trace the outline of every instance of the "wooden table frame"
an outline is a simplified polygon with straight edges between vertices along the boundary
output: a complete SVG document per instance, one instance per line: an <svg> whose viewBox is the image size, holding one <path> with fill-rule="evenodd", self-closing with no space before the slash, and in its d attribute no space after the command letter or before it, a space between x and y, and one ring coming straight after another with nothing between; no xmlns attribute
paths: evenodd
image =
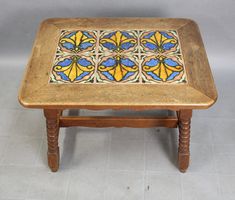
<svg viewBox="0 0 235 200"><path fill-rule="evenodd" d="M198 26L195 22L189 19L171 18L70 18L66 19L62 18L52 18L42 22L36 37L32 52L21 87L19 95L19 102L25 107L30 108L43 109L47 125L48 147L48 163L52 171L57 171L59 166L59 154L58 139L60 127L80 126L91 127L158 127L179 128L178 166L181 172L185 172L189 164L190 123L192 115L192 110L199 109L206 109L213 105L217 99L217 92ZM179 84L172 83L146 84L106 83L102 84L58 83L50 83L49 78L58 46L58 42L64 30L120 30L164 30L173 30L177 32L180 43L187 81ZM162 117L118 117L112 116L106 117L102 116L98 117L68 117L62 116L62 111L66 109L77 109L100 110L110 109L115 110L169 110L178 112L176 116Z"/></svg>
<svg viewBox="0 0 235 200"><path fill-rule="evenodd" d="M60 157L58 142L59 132L59 128L62 127L80 126L89 127L118 127L116 128L124 127L143 128L152 127L156 127L179 128L179 135L178 158L178 167L181 172L185 172L189 165L190 153L189 149L190 139L190 125L192 114L192 110L178 110L176 116L156 117L147 117L137 116L133 117L113 116L75 116L72 117L68 116L62 116L62 110L50 109L44 109L44 114L46 118L47 135L48 143L48 164L52 171L55 172L58 170Z"/></svg>

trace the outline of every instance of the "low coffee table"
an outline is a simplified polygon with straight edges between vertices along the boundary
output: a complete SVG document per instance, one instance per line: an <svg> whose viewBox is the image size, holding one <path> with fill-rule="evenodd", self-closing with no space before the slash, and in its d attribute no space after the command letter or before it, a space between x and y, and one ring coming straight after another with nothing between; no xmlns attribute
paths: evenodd
<svg viewBox="0 0 235 200"><path fill-rule="evenodd" d="M185 172L189 164L190 122L193 109L205 109L214 104L217 98L217 94L205 51L198 27L194 21L187 19L137 18L79 18L75 19L48 19L43 21L37 34L32 53L22 85L19 96L20 103L25 107L43 109L46 118L48 146L48 164L52 171L57 171L59 166L59 154L58 139L60 127L80 126L91 127L157 127L179 128L178 166L181 172ZM176 111L177 116L155 117L99 116L101 117L62 116L63 109L85 109L98 110L111 109L118 110L122 109L137 110L169 110Z"/></svg>

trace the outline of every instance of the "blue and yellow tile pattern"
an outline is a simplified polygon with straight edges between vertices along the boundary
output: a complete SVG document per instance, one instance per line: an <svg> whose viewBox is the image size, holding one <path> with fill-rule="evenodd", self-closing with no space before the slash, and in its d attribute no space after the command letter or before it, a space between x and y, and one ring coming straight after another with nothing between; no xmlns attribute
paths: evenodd
<svg viewBox="0 0 235 200"><path fill-rule="evenodd" d="M163 31L153 30L148 31L138 30L85 30L67 31L63 30L59 39L55 58L50 76L50 83L183 83L187 82L184 64L179 42L179 39L176 31L172 30Z"/></svg>

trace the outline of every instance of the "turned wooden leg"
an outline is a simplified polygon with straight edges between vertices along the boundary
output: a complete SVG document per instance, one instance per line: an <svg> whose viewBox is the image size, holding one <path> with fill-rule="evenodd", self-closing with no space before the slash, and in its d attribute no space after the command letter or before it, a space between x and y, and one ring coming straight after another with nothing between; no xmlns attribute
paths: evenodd
<svg viewBox="0 0 235 200"><path fill-rule="evenodd" d="M192 114L192 110L181 110L178 112L179 128L179 137L178 156L178 165L179 169L181 172L185 172L187 169L189 165L190 155L190 148L189 150L190 142L190 126Z"/></svg>
<svg viewBox="0 0 235 200"><path fill-rule="evenodd" d="M49 109L44 109L44 114L46 118L47 135L48 147L48 154L47 152L48 158L48 164L51 170L51 171L55 172L58 170L59 166L59 159L60 159L58 142L59 130L59 119L61 112L62 111Z"/></svg>

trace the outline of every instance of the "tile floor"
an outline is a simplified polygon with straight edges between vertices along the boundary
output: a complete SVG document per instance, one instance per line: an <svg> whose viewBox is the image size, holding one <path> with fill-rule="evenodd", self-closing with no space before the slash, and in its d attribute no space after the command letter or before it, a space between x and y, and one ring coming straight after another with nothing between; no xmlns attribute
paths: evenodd
<svg viewBox="0 0 235 200"><path fill-rule="evenodd" d="M46 159L46 138L44 121L42 111L24 109L17 103L17 94L19 83L22 77L25 61L15 63L1 64L1 71L5 75L1 77L0 83L0 200L72 200L76 199L89 200L173 200L230 200L235 199L235 132L234 128L235 120L235 97L234 90L235 80L232 75L231 69L219 68L222 61L217 58L212 58L211 63L219 94L219 99L215 106L208 110L202 111L195 111L192 123L191 156L192 160L188 172L184 174L180 173L176 166L177 135L177 131L163 128L147 129L137 129L125 128L117 129L111 128L103 129L79 128L61 129L60 138L61 162L60 170L56 173L51 173L47 166ZM103 111L99 112L82 110L78 114L85 115L111 114L115 111ZM117 112L118 116L122 113L132 115L134 114L127 111ZM70 111L73 116L79 112ZM152 112L144 112L144 114L155 114ZM161 112L162 116L167 112Z"/></svg>

